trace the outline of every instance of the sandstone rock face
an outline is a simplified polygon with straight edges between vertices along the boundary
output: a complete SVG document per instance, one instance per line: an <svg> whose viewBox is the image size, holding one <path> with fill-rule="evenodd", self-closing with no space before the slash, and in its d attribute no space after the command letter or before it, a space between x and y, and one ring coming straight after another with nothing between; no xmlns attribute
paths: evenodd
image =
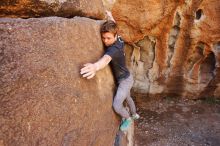
<svg viewBox="0 0 220 146"><path fill-rule="evenodd" d="M119 32L128 44L126 50L128 67L129 66L135 77L134 89L138 92L147 93L154 96L174 96L191 98L206 97L213 97L220 98L219 61L220 31L220 4L219 0L214 0L210 1L206 0L195 1L185 0L178 1L168 0L139 0L135 1L129 0L117 0L112 7L112 12L115 19L119 26Z"/></svg>
<svg viewBox="0 0 220 146"><path fill-rule="evenodd" d="M94 18L99 19L103 19L105 15L104 12L105 12L102 0L91 0L93 1L85 0L12 0L5 0L1 2L0 3L0 17L20 17L24 18L37 17L58 16L65 17L82 16Z"/></svg>
<svg viewBox="0 0 220 146"><path fill-rule="evenodd" d="M80 69L84 63L96 61L103 54L103 48L99 32L100 22L86 18L78 18L70 19L54 17L48 18L15 19L7 18L1 18L0 21L0 108L0 146L32 146L36 145L45 146L49 145L58 146L68 146L72 145L77 146L86 146L90 145L101 146L112 146L114 142L114 138L117 132L118 119L112 109L112 101L114 86L114 82L109 67L97 73L96 77L90 80L83 79L79 73Z"/></svg>
<svg viewBox="0 0 220 146"><path fill-rule="evenodd" d="M111 11L111 10L113 6L116 1L117 0L102 0L104 6L107 10Z"/></svg>

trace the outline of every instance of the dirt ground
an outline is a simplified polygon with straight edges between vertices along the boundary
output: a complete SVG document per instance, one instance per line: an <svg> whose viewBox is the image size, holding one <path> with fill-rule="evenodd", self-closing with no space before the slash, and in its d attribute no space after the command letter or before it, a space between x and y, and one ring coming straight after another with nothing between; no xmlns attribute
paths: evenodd
<svg viewBox="0 0 220 146"><path fill-rule="evenodd" d="M164 99L156 100L150 100L146 97L139 97L135 99L137 107L138 112L142 118L135 122L135 146L220 146L220 104L214 101L204 100L206 101L200 100L195 101L193 100L180 100L168 98Z"/></svg>

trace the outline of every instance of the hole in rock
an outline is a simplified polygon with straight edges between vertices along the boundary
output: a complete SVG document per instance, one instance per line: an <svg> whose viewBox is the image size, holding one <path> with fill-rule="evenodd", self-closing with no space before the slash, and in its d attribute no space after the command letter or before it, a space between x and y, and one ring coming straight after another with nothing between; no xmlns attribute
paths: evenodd
<svg viewBox="0 0 220 146"><path fill-rule="evenodd" d="M199 70L200 68L199 73L199 83L207 83L213 79L214 75L215 66L216 62L214 53L210 50L208 49L204 49L204 53L203 51L205 57L204 58L201 64Z"/></svg>
<svg viewBox="0 0 220 146"><path fill-rule="evenodd" d="M198 9L195 14L195 16L196 20L200 20L203 15L203 10L202 9Z"/></svg>

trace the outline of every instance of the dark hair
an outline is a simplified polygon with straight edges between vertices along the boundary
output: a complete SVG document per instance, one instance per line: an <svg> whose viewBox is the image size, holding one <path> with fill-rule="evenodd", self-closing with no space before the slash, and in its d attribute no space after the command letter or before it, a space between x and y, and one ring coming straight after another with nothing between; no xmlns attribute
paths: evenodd
<svg viewBox="0 0 220 146"><path fill-rule="evenodd" d="M113 34L114 34L114 37L117 33L117 26L115 22L111 20L109 20L104 23L103 24L101 27L101 28L100 32L103 33L109 32Z"/></svg>

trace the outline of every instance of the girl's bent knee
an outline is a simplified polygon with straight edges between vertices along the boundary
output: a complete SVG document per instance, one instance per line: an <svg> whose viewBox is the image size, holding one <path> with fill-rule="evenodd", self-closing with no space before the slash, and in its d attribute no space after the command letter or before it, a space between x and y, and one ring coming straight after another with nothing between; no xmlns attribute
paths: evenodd
<svg viewBox="0 0 220 146"><path fill-rule="evenodd" d="M119 111L120 111L121 107L121 105L116 102L114 102L113 105L113 107L116 112Z"/></svg>

